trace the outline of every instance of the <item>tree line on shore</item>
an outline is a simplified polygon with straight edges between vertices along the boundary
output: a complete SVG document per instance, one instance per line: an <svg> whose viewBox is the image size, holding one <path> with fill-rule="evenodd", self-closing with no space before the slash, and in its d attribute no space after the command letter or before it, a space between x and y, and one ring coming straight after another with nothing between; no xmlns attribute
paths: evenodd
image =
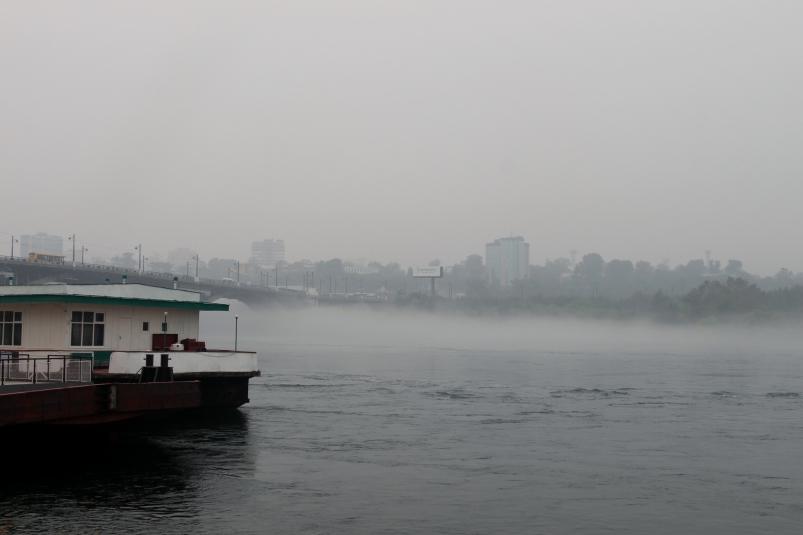
<svg viewBox="0 0 803 535"><path fill-rule="evenodd" d="M698 259L670 268L667 261L655 266L645 261L614 260L606 261L598 253L590 253L575 264L565 258L545 261L543 265L531 265L527 279L514 281L510 287L500 287L488 283L486 268L480 255L470 255L463 261L446 268L444 278L437 280L438 295L448 301L449 296L455 302L450 305L438 304L440 308L466 311L475 314L537 313L541 314L625 317L644 316L663 321L706 321L711 318L749 314L754 320L772 316L796 314L803 312L803 274L784 269L772 276L764 277L749 273L739 260L731 259L724 263ZM404 269L399 263L369 262L372 273L348 273L350 264L337 258L318 262L282 263L271 271L247 264L239 265L236 260L214 258L199 264L199 276L210 278L236 277L239 268L242 281L257 284L300 286L305 281L323 294L361 294L392 296L400 306L432 307L434 302L429 298L429 279L413 279L411 268ZM136 260L129 252L114 261L136 268ZM440 265L439 260L432 260L429 265ZM172 268L168 264L151 267Z"/></svg>
<svg viewBox="0 0 803 535"><path fill-rule="evenodd" d="M394 302L397 307L465 314L475 316L514 316L527 315L625 320L642 318L665 323L718 323L724 321L739 321L753 324L781 320L803 320L803 286L799 285L766 291L742 278L728 277L725 281L707 280L683 295L671 296L659 290L652 294L638 292L624 299L606 297L562 296L546 296L542 294L506 295L490 295L468 297L457 300L431 297L425 293L419 292L400 297Z"/></svg>

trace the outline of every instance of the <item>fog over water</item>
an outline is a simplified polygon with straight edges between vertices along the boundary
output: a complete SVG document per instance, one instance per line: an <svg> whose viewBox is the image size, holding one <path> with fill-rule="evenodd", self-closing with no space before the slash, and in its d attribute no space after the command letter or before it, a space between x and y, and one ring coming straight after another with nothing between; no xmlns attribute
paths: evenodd
<svg viewBox="0 0 803 535"><path fill-rule="evenodd" d="M10 522L16 533L93 533L114 527L114 533L489 533L692 533L697 534L798 533L803 517L801 331L793 328L662 327L604 322L444 318L428 314L377 314L364 311L306 310L288 313L259 313L237 308L240 315L240 348L258 350L262 376L251 381L250 402L237 411L201 414L165 421L137 433L121 433L115 442L70 451L69 461L45 465L19 449L15 466L0 481L0 522ZM231 347L234 313L208 315L201 328L210 344Z"/></svg>
<svg viewBox="0 0 803 535"><path fill-rule="evenodd" d="M780 351L795 354L803 347L803 331L796 320L762 328L740 325L702 326L680 326L655 324L647 321L599 321L568 318L520 317L473 317L404 310L384 310L380 312L367 308L326 308L251 310L236 301L220 300L231 305L229 315L207 314L201 316L201 332L215 343L225 347L233 345L235 314L239 315L240 348L267 347L273 344L380 347L476 350L569 352L574 351L592 351L596 348L625 353L646 351L656 355L690 351L702 351L713 354L725 354L744 351Z"/></svg>
<svg viewBox="0 0 803 535"><path fill-rule="evenodd" d="M5 198L0 244L4 256L21 235L42 231L65 238L63 246L121 267L138 265L186 276L176 284L253 295L315 300L299 291L313 267L321 307L251 309L234 300L228 313L201 313L200 338L211 348L233 348L239 349L257 352L261 376L250 379L249 403L236 410L197 412L113 435L48 439L31 448L0 438L0 531L9 533L390 534L799 533L803 520L803 320L803 150L803 2L730 0L624 1L274 1L144 0L133 2L6 0L0 3L0 180ZM530 263L508 287L488 280L485 243L518 234L528 242ZM272 256L250 262L252 241L283 238L289 268ZM408 266L429 264L448 267L434 297ZM3 272L51 267L2 260ZM193 255L198 278L228 279L224 285L191 282ZM102 272L61 268L67 281ZM190 256L166 264L166 252L181 247Z"/></svg>

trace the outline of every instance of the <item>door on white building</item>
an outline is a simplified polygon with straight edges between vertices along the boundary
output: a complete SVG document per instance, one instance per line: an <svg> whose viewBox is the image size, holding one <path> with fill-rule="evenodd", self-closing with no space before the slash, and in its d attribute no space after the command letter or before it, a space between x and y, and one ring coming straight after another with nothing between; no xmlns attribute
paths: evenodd
<svg viewBox="0 0 803 535"><path fill-rule="evenodd" d="M132 318L120 317L118 320L118 350L123 351L131 351L132 331Z"/></svg>

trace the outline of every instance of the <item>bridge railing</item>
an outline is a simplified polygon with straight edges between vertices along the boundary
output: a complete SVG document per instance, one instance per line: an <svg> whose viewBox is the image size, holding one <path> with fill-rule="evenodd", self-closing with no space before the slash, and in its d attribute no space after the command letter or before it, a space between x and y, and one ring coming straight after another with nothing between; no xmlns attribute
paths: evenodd
<svg viewBox="0 0 803 535"><path fill-rule="evenodd" d="M0 261L19 263L30 265L76 269L125 274L131 274L144 277L150 277L172 281L175 276L181 282L221 286L269 292L281 292L291 294L306 294L301 290L271 286L266 287L244 282L228 281L182 275L176 275L172 273L157 272L99 264L83 263L75 262L74 267L72 261L66 261L62 264L58 264L42 262L34 262L25 258L0 255Z"/></svg>

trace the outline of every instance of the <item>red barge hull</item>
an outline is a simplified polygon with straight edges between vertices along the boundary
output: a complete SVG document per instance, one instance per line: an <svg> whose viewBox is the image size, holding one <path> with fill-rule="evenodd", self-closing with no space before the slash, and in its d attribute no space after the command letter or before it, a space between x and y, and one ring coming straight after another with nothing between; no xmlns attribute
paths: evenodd
<svg viewBox="0 0 803 535"><path fill-rule="evenodd" d="M125 421L150 417L163 417L179 411L201 407L201 389L199 380L158 383L112 383L57 387L44 389L20 391L0 394L0 429L15 426L45 425L50 426L79 426L113 424Z"/></svg>

